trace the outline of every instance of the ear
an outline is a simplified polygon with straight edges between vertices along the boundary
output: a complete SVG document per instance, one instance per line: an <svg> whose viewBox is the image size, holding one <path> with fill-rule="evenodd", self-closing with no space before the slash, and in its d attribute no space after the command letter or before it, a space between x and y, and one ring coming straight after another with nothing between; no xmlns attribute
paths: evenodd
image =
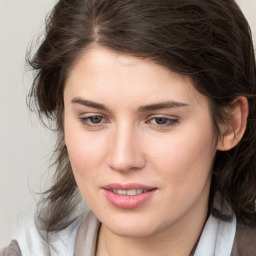
<svg viewBox="0 0 256 256"><path fill-rule="evenodd" d="M247 125L248 109L248 102L245 96L238 96L233 102L229 108L228 113L227 113L229 117L226 123L224 124L219 124L220 135L218 139L217 148L217 150L224 151L230 150L231 149L237 145L242 138L243 135L245 131Z"/></svg>

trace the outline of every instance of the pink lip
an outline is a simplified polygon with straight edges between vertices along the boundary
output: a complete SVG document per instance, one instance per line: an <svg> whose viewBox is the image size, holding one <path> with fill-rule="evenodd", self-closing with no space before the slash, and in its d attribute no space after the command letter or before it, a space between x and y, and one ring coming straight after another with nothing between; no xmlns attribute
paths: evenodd
<svg viewBox="0 0 256 256"><path fill-rule="evenodd" d="M103 187L105 197L110 203L116 207L126 209L130 209L135 208L143 204L147 201L153 196L157 189L158 188L142 185L143 184L134 183L124 184L112 183L114 184L109 184ZM127 195L120 195L115 193L110 190L114 190L112 189L127 190L138 189L147 190L140 194L131 196Z"/></svg>

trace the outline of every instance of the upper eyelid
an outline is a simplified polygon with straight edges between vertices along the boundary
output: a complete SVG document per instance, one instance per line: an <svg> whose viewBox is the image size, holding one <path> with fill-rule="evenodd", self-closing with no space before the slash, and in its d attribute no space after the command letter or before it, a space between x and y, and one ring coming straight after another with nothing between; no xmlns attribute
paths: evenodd
<svg viewBox="0 0 256 256"><path fill-rule="evenodd" d="M160 118L175 119L180 119L180 117L176 115L166 114L149 114L151 115L147 115L146 119Z"/></svg>
<svg viewBox="0 0 256 256"><path fill-rule="evenodd" d="M80 118L88 118L96 116L100 116L101 117L110 119L107 117L107 116L101 113L94 112L96 113L92 112L81 112L83 113L79 113L78 116Z"/></svg>
<svg viewBox="0 0 256 256"><path fill-rule="evenodd" d="M96 116L100 116L104 118L109 119L109 120L112 119L112 116L108 114L102 113L105 111L101 112L95 111L96 112L90 111L80 111L82 112L77 112L77 116L80 118L81 118L85 117L84 118Z"/></svg>

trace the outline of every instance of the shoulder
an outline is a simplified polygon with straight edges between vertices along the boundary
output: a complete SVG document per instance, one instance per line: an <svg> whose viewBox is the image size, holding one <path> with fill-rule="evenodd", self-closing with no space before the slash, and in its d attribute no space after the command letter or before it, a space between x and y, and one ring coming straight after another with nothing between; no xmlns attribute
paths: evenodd
<svg viewBox="0 0 256 256"><path fill-rule="evenodd" d="M13 240L9 245L9 246L5 248L1 253L0 251L0 256L22 256L20 248L17 241L15 240Z"/></svg>
<svg viewBox="0 0 256 256"><path fill-rule="evenodd" d="M10 245L1 252L0 251L0 256L27 256L34 255L41 256L58 255L73 256L75 240L78 228L81 222L80 218L75 219L74 222L64 229L63 230L49 233L41 229L38 224L34 215L30 215L29 218L25 218L21 224L17 235Z"/></svg>
<svg viewBox="0 0 256 256"><path fill-rule="evenodd" d="M231 256L255 256L256 254L256 226L252 227L238 222L237 225L235 237Z"/></svg>
<svg viewBox="0 0 256 256"><path fill-rule="evenodd" d="M33 221L22 230L17 237L17 240L20 247L23 256L35 255L40 256L56 255L60 255L73 256L75 240L77 231L80 223L79 218L71 224L63 230L54 232L47 232L41 229L40 228L36 221Z"/></svg>

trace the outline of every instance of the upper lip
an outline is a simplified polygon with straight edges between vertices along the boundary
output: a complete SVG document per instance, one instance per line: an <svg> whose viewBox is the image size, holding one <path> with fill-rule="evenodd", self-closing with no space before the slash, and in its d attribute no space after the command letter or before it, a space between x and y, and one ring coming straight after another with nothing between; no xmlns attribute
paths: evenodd
<svg viewBox="0 0 256 256"><path fill-rule="evenodd" d="M156 189L156 187L149 186L137 183L129 183L125 184L115 183L110 183L112 184L108 184L104 186L103 185L103 189L111 190L115 189L120 190L130 190L134 189L151 190Z"/></svg>

